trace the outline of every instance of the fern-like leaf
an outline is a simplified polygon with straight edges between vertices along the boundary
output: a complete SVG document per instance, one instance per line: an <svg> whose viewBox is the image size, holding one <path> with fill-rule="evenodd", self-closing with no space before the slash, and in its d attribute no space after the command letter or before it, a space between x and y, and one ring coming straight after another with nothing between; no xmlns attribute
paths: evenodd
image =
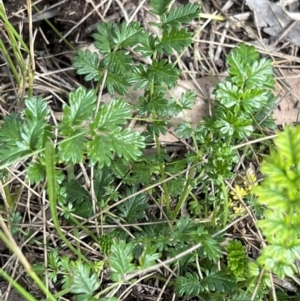
<svg viewBox="0 0 300 301"><path fill-rule="evenodd" d="M157 47L157 51L162 54L164 52L165 52L170 55L173 54L174 50L178 51L179 52L183 51L184 47L188 47L192 43L191 34L186 31L186 29L181 29L173 28L169 31L164 31L160 43L155 47Z"/></svg>
<svg viewBox="0 0 300 301"><path fill-rule="evenodd" d="M257 201L266 207L264 220L258 221L258 223L266 237L269 245L262 250L262 253L257 262L264 266L266 270L270 270L277 274L280 278L287 276L292 276L296 270L294 262L296 259L300 260L300 243L299 238L300 224L299 220L300 208L300 194L299 190L300 180L300 157L299 153L300 149L299 145L300 131L300 127L287 127L278 136L275 140L276 149L271 151L271 153L263 164L261 170L267 177L260 186L253 190L258 196Z"/></svg>
<svg viewBox="0 0 300 301"><path fill-rule="evenodd" d="M242 279L246 274L248 265L248 261L247 261L245 248L242 245L240 241L233 240L232 242L231 240L227 246L227 258L228 266L235 276L237 278L241 277Z"/></svg>
<svg viewBox="0 0 300 301"><path fill-rule="evenodd" d="M126 244L126 242L122 240L118 242L115 238L112 243L111 250L111 254L109 258L109 265L111 272L111 277L113 281L117 282L121 280L124 275L131 272L135 270L136 266L132 263L133 257L134 259L133 253L133 249L134 245L131 243Z"/></svg>
<svg viewBox="0 0 300 301"><path fill-rule="evenodd" d="M74 57L72 66L76 69L76 73L81 75L85 75L84 80L86 81L93 80L98 81L101 77L101 73L99 69L99 57L97 53L93 53L89 50L88 49L84 51L78 50L77 54Z"/></svg>
<svg viewBox="0 0 300 301"><path fill-rule="evenodd" d="M172 0L151 0L150 2L150 6L152 9L151 11L152 13L157 15L160 16L167 12L168 7Z"/></svg>
<svg viewBox="0 0 300 301"><path fill-rule="evenodd" d="M145 211L149 206L147 202L146 201L146 196L142 194L139 195L131 198L126 201L119 206L118 205L119 212L120 210L119 216L124 218L128 223L135 223L140 219L144 218L145 216ZM127 191L126 195L130 195L134 193L136 191L133 189Z"/></svg>
<svg viewBox="0 0 300 301"><path fill-rule="evenodd" d="M79 294L83 294L87 296L91 297L94 291L95 291L99 288L100 284L100 282L96 274L94 273L91 275L90 267L86 264L78 263L75 267L71 269L70 274L71 280L71 284L70 289L72 293Z"/></svg>
<svg viewBox="0 0 300 301"><path fill-rule="evenodd" d="M190 3L186 5L180 5L177 7L172 7L169 13L167 14L162 15L161 19L163 27L166 28L170 27L174 28L178 28L182 23L188 23L198 16L199 12L199 6L196 4L192 4Z"/></svg>
<svg viewBox="0 0 300 301"><path fill-rule="evenodd" d="M199 275L194 272L192 273L186 273L186 275L185 276L181 276L177 278L175 284L176 294L181 297L184 296L192 297L196 296L202 291L201 289Z"/></svg>

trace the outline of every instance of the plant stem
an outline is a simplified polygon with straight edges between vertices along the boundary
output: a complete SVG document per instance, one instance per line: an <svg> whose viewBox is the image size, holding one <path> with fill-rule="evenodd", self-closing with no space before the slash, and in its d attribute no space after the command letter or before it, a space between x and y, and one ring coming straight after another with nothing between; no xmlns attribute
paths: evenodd
<svg viewBox="0 0 300 301"><path fill-rule="evenodd" d="M26 300L31 301L39 301L36 299L27 291L11 277L2 269L0 267L0 276L4 278L7 282L13 285L13 286Z"/></svg>
<svg viewBox="0 0 300 301"><path fill-rule="evenodd" d="M29 263L17 245L10 232L1 216L0 217L0 224L3 231L4 232L0 231L0 238L5 244L18 258L24 267L26 271L47 297L48 297L50 301L56 301L56 300L53 295L49 292L47 288L37 275L33 270Z"/></svg>
<svg viewBox="0 0 300 301"><path fill-rule="evenodd" d="M52 140L49 139L46 144L45 150L46 172L47 179L48 183L48 191L50 207L51 214L53 221L55 227L57 232L60 237L66 244L69 248L71 250L81 259L86 262L90 267L91 265L89 260L79 252L78 252L76 248L72 246L61 230L60 225L58 220L57 205L55 173L55 151L54 146Z"/></svg>

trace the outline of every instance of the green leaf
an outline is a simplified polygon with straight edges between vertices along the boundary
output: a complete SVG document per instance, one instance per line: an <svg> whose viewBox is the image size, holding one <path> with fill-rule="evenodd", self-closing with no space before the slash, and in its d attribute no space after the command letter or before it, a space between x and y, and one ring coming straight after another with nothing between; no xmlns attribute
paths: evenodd
<svg viewBox="0 0 300 301"><path fill-rule="evenodd" d="M199 5L197 4L193 4L189 3L186 5L180 5L177 7L172 7L169 13L170 14L163 14L161 18L163 28L171 27L172 28L178 28L183 23L190 23L193 19L198 17L199 13Z"/></svg>
<svg viewBox="0 0 300 301"><path fill-rule="evenodd" d="M88 154L90 157L92 165L97 163L101 166L105 165L110 166L111 162L113 158L113 152L116 152L118 156L122 157L126 160L137 160L142 153L141 149L145 147L144 140L142 136L137 132L131 132L130 127L122 131L120 126L111 132L106 132L105 135L95 136L92 141L89 141L87 145L88 147Z"/></svg>
<svg viewBox="0 0 300 301"><path fill-rule="evenodd" d="M143 252L139 258L139 262L140 266L141 269L145 269L155 265L156 264L156 260L160 258L162 254L160 253L156 253L157 249L158 248L154 245L150 246L147 246L143 251Z"/></svg>
<svg viewBox="0 0 300 301"><path fill-rule="evenodd" d="M181 98L179 100L180 104L183 110L184 109L192 109L192 108L195 104L195 100L197 96L195 92L193 91L187 90L187 91L181 94Z"/></svg>
<svg viewBox="0 0 300 301"><path fill-rule="evenodd" d="M130 128L128 128L120 132L120 128L114 131L110 134L111 142L114 151L121 157L128 161L131 159L136 160L142 155L142 151L141 151L145 146L144 141L143 143L144 139L138 132L132 132Z"/></svg>
<svg viewBox="0 0 300 301"><path fill-rule="evenodd" d="M138 65L140 66L135 66L133 69L133 73L131 74L129 79L130 83L137 83L134 87L135 90L139 90L140 89L145 88L146 91L149 90L151 81L153 80L153 74L151 74L151 78L149 72L149 71L146 66L142 65Z"/></svg>
<svg viewBox="0 0 300 301"><path fill-rule="evenodd" d="M112 130L118 126L124 125L127 121L127 120L131 118L131 113L130 108L126 102L124 100L120 99L112 99L110 103L108 105L104 104L100 107L99 113L95 116L95 121L91 123L91 128L94 129L107 129Z"/></svg>
<svg viewBox="0 0 300 301"><path fill-rule="evenodd" d="M31 120L34 121L48 121L49 116L50 114L50 110L48 106L46 101L42 98L40 97L36 98L34 97L30 97L26 99L25 100L25 105L26 107L25 112L25 116Z"/></svg>
<svg viewBox="0 0 300 301"><path fill-rule="evenodd" d="M101 166L105 165L109 166L113 157L113 153L116 152L119 156L124 158L127 161L131 159L135 160L142 154L141 149L145 146L143 137L137 132L131 132L130 127L124 130L118 125L123 125L131 116L129 106L125 101L119 99L117 100L112 100L108 106L102 105L94 120L90 126L90 133L93 138L87 143L88 151L92 164L96 164L98 162Z"/></svg>
<svg viewBox="0 0 300 301"><path fill-rule="evenodd" d="M247 61L247 62L249 65L254 63L255 61L259 60L259 54L256 50L254 46L249 46L244 43L240 43L238 46L231 50L230 54L228 58L228 59L232 59L235 61ZM230 63L231 65L231 60Z"/></svg>
<svg viewBox="0 0 300 301"><path fill-rule="evenodd" d="M254 47L247 46L243 43L241 43L238 48L233 49L227 59L229 66L228 71L230 75L230 81L235 84L239 87L243 87L247 89L257 89L255 88L273 89L275 83L274 78L274 72L270 60L265 59L265 58L258 60L258 54Z"/></svg>
<svg viewBox="0 0 300 301"><path fill-rule="evenodd" d="M132 68L131 64L133 63L132 59L128 53L124 50L119 50L109 54L104 58L103 63L107 66L109 67L110 72L115 72L113 73L119 74L129 72Z"/></svg>
<svg viewBox="0 0 300 301"><path fill-rule="evenodd" d="M123 179L124 182L130 185L136 185L136 183L138 183L144 185L150 183L152 175L155 170L156 166L148 163L146 162L138 162L134 164L133 169L131 174L127 176Z"/></svg>
<svg viewBox="0 0 300 301"><path fill-rule="evenodd" d="M213 238L206 235L205 238L201 238L201 241L203 249L203 255L208 257L209 259L214 261L215 262L219 261L221 257L221 248L218 242L214 239Z"/></svg>
<svg viewBox="0 0 300 301"><path fill-rule="evenodd" d="M26 178L29 179L31 184L35 184L39 183L45 179L45 165L43 161L38 157L36 162L29 162L26 170L27 170Z"/></svg>
<svg viewBox="0 0 300 301"><path fill-rule="evenodd" d="M70 291L75 294L85 294L89 296L92 296L93 292L97 290L98 289L100 285L100 281L98 278L97 274L93 273L91 276L90 267L86 264L79 263L75 266L77 267L72 268L70 272L72 281L71 282Z"/></svg>
<svg viewBox="0 0 300 301"><path fill-rule="evenodd" d="M93 53L89 50L88 49L84 51L80 50L79 49L73 59L73 63L72 66L76 69L76 73L80 75L85 75L84 80L87 81L91 80L98 81L100 80L101 76L101 72L99 68L99 57L97 53Z"/></svg>
<svg viewBox="0 0 300 301"><path fill-rule="evenodd" d="M145 211L149 206L146 195L140 194L127 200L117 207L119 211L119 212L118 216L123 217L127 223L135 223L139 221L137 220L143 219L145 216ZM129 190L127 190L126 195L127 197L137 191L133 189Z"/></svg>
<svg viewBox="0 0 300 301"><path fill-rule="evenodd" d="M91 197L87 190L79 183L79 181L74 179L65 183L64 184L64 185L66 189L65 194L66 192L66 198L68 202L75 203L79 204L86 200L91 200Z"/></svg>
<svg viewBox="0 0 300 301"><path fill-rule="evenodd" d="M264 89L254 89L250 90L247 90L243 93L242 97L241 106L243 110L247 113L251 114L254 110L257 110L267 103L269 96L269 92Z"/></svg>
<svg viewBox="0 0 300 301"><path fill-rule="evenodd" d="M148 33L150 32L145 32L141 37L140 35L139 43L136 47L135 50L142 54L142 56L143 58L152 56L155 52L156 48L156 45L158 41L158 38L152 34Z"/></svg>
<svg viewBox="0 0 300 301"><path fill-rule="evenodd" d="M173 64L169 64L167 60L163 59L159 61L153 60L152 64L149 69L150 75L148 76L152 77L153 75L156 84L161 85L163 84L161 83L166 83L169 89L174 88L177 82L178 77L180 74L180 70L176 68Z"/></svg>
<svg viewBox="0 0 300 301"><path fill-rule="evenodd" d="M85 122L90 119L92 114L95 110L96 96L94 90L88 90L81 86L69 94L69 106L64 104L63 109L62 125L61 127L63 131L64 125L73 126L77 125L77 126L81 125Z"/></svg>
<svg viewBox="0 0 300 301"><path fill-rule="evenodd" d="M33 121L29 119L27 119L27 126L23 127L23 131L22 131L21 135L23 142L27 145L28 149L33 150L33 151L39 149L43 148L44 144L44 131L45 133L44 122L41 120L37 121Z"/></svg>
<svg viewBox="0 0 300 301"><path fill-rule="evenodd" d="M237 240L232 240L234 241L230 241L226 248L227 248L227 260L228 266L235 276L237 278L241 277L241 278L245 277L248 272L248 261L246 257L246 251L244 247L241 242Z"/></svg>
<svg viewBox="0 0 300 301"><path fill-rule="evenodd" d="M181 195L184 189L184 185L186 184L186 179L182 177L179 177L179 178L171 180L168 183L169 192L172 197L177 197Z"/></svg>
<svg viewBox="0 0 300 301"><path fill-rule="evenodd" d="M100 206L102 205L101 203L105 197L106 186L107 187L111 187L114 180L114 176L111 169L105 166L106 167L101 168L98 166L96 166L94 174L94 186L95 194L98 200Z"/></svg>
<svg viewBox="0 0 300 301"><path fill-rule="evenodd" d="M95 136L87 145L88 151L88 155L90 159L91 164L94 165L98 163L101 168L105 165L109 167L113 158L113 151L109 137L103 136Z"/></svg>
<svg viewBox="0 0 300 301"><path fill-rule="evenodd" d="M211 291L211 292L216 291L224 293L225 292L231 292L236 286L236 279L230 274L224 270L219 270L221 271L213 272L211 273L200 282L201 289L203 290L205 289Z"/></svg>
<svg viewBox="0 0 300 301"><path fill-rule="evenodd" d="M149 100L149 97L145 97L141 96L139 100L140 100L140 102L136 107L139 111L140 114L143 115L145 114L147 116L151 115L154 111L160 116L164 117L168 115L170 110L170 104L168 100L164 98L164 94L155 92L151 95L151 100Z"/></svg>
<svg viewBox="0 0 300 301"><path fill-rule="evenodd" d="M282 160L281 159L282 164L286 166L286 169L289 169L293 167L299 167L297 166L300 162L300 152L299 154L300 148L299 142L300 136L300 127L298 126L296 127L285 127L285 130L276 138L275 143L277 147L277 151L280 155ZM265 172L267 168L263 168L262 171ZM268 169L267 173L272 172L270 171L272 170ZM299 173L299 170L296 171ZM288 173L287 176L288 178Z"/></svg>
<svg viewBox="0 0 300 301"><path fill-rule="evenodd" d="M274 71L273 69L271 60L270 60L263 58L258 61L255 61L251 67L251 72L248 76L246 80L246 88L251 89L255 87L257 87L261 88L261 87L273 89L275 84L274 75Z"/></svg>
<svg viewBox="0 0 300 301"><path fill-rule="evenodd" d="M126 245L126 242L121 240L119 242L115 239L112 244L111 249L111 254L108 261L111 272L111 279L115 282L121 281L123 277L124 276L129 273L134 271L136 268L135 264L132 263L133 257L134 259L133 253L133 249L134 245L131 243L127 243Z"/></svg>
<svg viewBox="0 0 300 301"><path fill-rule="evenodd" d="M242 96L242 93L238 87L230 82L226 81L225 83L220 83L218 84L215 92L215 96L220 103L226 108L230 108L239 103Z"/></svg>
<svg viewBox="0 0 300 301"><path fill-rule="evenodd" d="M300 163L299 146L300 128L298 127L285 127L283 132L279 134L275 141L276 148L271 150L270 154L266 159L262 166L261 170L266 176L260 187L254 188L254 192L258 197L257 202L264 205L266 209L264 212L265 218L257 223L261 227L269 245L263 249L258 261L266 270L274 272L278 277L283 278L286 276L292 277L296 270L294 263L295 259L300 259L300 250L299 237L300 223L298 218L300 211L300 196L299 192L300 178Z"/></svg>
<svg viewBox="0 0 300 301"><path fill-rule="evenodd" d="M156 121L147 126L147 130L153 135L159 136L161 134L165 135L167 132L166 125L167 127L167 122L165 121Z"/></svg>
<svg viewBox="0 0 300 301"><path fill-rule="evenodd" d="M87 139L82 135L86 132L85 131L84 129L77 129L73 131L69 129L67 133L70 138L63 140L58 146L58 153L61 160L65 162L69 162L73 164L75 164L83 161L83 158L86 151L86 147ZM66 133L67 126L66 128L65 126L63 133Z"/></svg>
<svg viewBox="0 0 300 301"><path fill-rule="evenodd" d="M3 121L0 132L0 138L1 146L8 146L8 145L12 146L14 145L16 141L21 141L21 137L22 127L23 126L22 121L20 114L17 114L13 113L8 116L3 116Z"/></svg>
<svg viewBox="0 0 300 301"><path fill-rule="evenodd" d="M94 42L95 47L99 50L101 54L106 55L110 53L111 53L115 46L116 45L114 41L113 42L115 32L117 31L117 24L112 22L104 22L98 25L97 26L97 33L93 34L93 38L95 39L95 44Z"/></svg>
<svg viewBox="0 0 300 301"><path fill-rule="evenodd" d="M47 139L50 135L50 127L46 125L49 111L45 101L41 99L31 98L25 102L29 107L25 109L28 118L23 122L20 116L21 115L13 114L4 117L3 120L0 132L0 160L3 165L14 161L32 152L43 148Z"/></svg>
<svg viewBox="0 0 300 301"><path fill-rule="evenodd" d="M186 273L185 276L178 276L175 282L175 286L176 294L180 297L185 296L190 297L194 297L198 295L202 290L200 284L199 275L194 272L192 273Z"/></svg>
<svg viewBox="0 0 300 301"><path fill-rule="evenodd" d="M181 29L173 28L169 31L164 31L160 42L156 45L158 53L162 54L165 52L170 55L172 55L174 51L175 50L179 52L183 51L185 47L189 47L192 42L192 38L191 40L192 34L188 32L187 31L187 30L183 28Z"/></svg>
<svg viewBox="0 0 300 301"><path fill-rule="evenodd" d="M86 151L86 147L87 139L83 134L87 134L87 129L84 128L83 123L91 119L93 113L95 109L96 98L95 94L93 90L88 90L82 87L80 87L75 90L71 92L69 96L69 105L63 105L63 115L62 120L59 126L61 135L65 138L58 146L59 154L61 160L75 164L81 162Z"/></svg>
<svg viewBox="0 0 300 301"><path fill-rule="evenodd" d="M128 92L128 86L130 85L129 80L129 76L124 74L125 75L122 75L118 73L108 72L106 79L105 85L108 91L111 95L113 95L115 91L121 95L127 94Z"/></svg>
<svg viewBox="0 0 300 301"><path fill-rule="evenodd" d="M151 0L150 3L150 7L152 8L151 13L152 13L156 15L161 16L165 13L167 12L169 5L172 1L173 0Z"/></svg>
<svg viewBox="0 0 300 301"><path fill-rule="evenodd" d="M188 214L186 217L180 217L176 224L177 229L174 231L172 236L175 237L173 238L179 242L185 243L183 242L188 242L190 234L195 230L195 223L193 219L192 220Z"/></svg>
<svg viewBox="0 0 300 301"><path fill-rule="evenodd" d="M185 123L178 125L175 129L175 131L179 138L183 139L187 139L189 138L193 135L194 131L194 130L189 123L185 122Z"/></svg>
<svg viewBox="0 0 300 301"><path fill-rule="evenodd" d="M120 27L117 27L115 32L114 33L114 37L113 41L115 42L118 47L124 48L133 47L137 45L144 34L144 32L142 28L141 27L140 23L136 22L132 22L128 23L123 22Z"/></svg>
<svg viewBox="0 0 300 301"><path fill-rule="evenodd" d="M23 217L22 216L20 212L16 211L13 212L12 211L9 218L10 222L10 229L11 233L14 237L16 235L20 232L21 228L20 225L22 222Z"/></svg>

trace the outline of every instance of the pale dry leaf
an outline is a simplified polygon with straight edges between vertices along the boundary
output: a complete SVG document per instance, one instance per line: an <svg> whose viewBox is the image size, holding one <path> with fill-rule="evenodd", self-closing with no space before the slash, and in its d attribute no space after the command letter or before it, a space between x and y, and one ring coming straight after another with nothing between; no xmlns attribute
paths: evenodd
<svg viewBox="0 0 300 301"><path fill-rule="evenodd" d="M246 0L246 3L252 11L255 11L258 26L262 28L264 32L268 34L273 37L278 38L285 30L289 25L293 19L286 15L285 5L283 10L281 3L276 3L266 0ZM284 36L283 39L290 42L299 47L300 47L300 34L299 36L300 29L300 25L298 21Z"/></svg>
<svg viewBox="0 0 300 301"><path fill-rule="evenodd" d="M278 83L276 86L275 94L278 99L278 106L274 110L273 116L275 120L276 124L280 125L289 123L293 123L299 121L300 103L299 104L300 96L300 70L282 70L282 73L286 82L288 83L289 87L288 91L284 90Z"/></svg>

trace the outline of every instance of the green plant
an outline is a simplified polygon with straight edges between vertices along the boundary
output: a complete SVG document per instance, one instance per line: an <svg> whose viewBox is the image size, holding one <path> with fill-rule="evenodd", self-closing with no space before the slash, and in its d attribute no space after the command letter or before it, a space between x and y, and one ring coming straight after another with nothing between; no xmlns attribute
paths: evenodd
<svg viewBox="0 0 300 301"><path fill-rule="evenodd" d="M258 222L266 238L268 245L264 247L258 261L266 270L274 272L281 278L287 276L292 277L297 271L295 261L300 259L300 246L299 233L300 225L299 221L300 207L300 195L299 191L300 183L300 148L299 144L300 132L300 126L293 127L286 127L283 132L278 134L278 137L274 140L276 148L272 149L270 154L263 163L261 169L265 176L263 183L254 189L258 197L257 202L265 206L264 216L266 217Z"/></svg>
<svg viewBox="0 0 300 301"><path fill-rule="evenodd" d="M114 289L124 284L134 283L139 275L146 274L149 281L154 278L164 284L168 281L163 275L148 272L164 267L179 274L177 279L171 282L179 296L199 296L207 300L244 300L254 293L259 273L253 272L250 276L245 273L249 263L242 243L232 242L227 246L227 262L223 260L223 234L228 228L235 215L231 215L229 197L226 181L233 178L233 168L238 160L237 145L255 132L259 135L262 128L274 128L272 118L265 119L266 112L274 106L274 79L271 61L264 58L260 59L257 50L242 43L227 56L228 77L214 89L215 105L212 116L208 116L195 127L187 122L178 125L175 131L180 139L190 139L191 150L180 157L172 157L160 142L159 135L167 132L170 118L193 107L196 94L192 91L187 91L178 99L167 97L169 90L176 86L180 73L176 62L169 56L176 52L181 53L193 43L192 34L187 28L187 24L199 16L199 6L195 4L181 5L177 8L169 7L172 1L151 0L150 4L153 14L158 16L158 22L150 25L159 29L157 34L146 31L139 23L104 23L98 26L94 38L98 53L78 51L73 65L79 75L83 75L85 80L95 82L95 89L80 87L70 93L68 101L62 108L62 118L57 127L51 124L50 110L45 99L33 97L26 98L24 114L14 114L4 117L0 133L0 166L3 170L17 161L24 161L26 180L29 184L38 184L46 182L52 220L60 241L77 257L73 260L54 251L49 254L48 268L36 264L35 270L40 276L47 275L60 290L53 297L58 298L67 294L75 295L76 300L111 300L116 293ZM126 95L130 86L144 91L137 105L130 105L120 97L114 97L115 93ZM94 260L89 259L87 250L81 247L82 236L92 246L100 259ZM19 220L17 215L12 215L14 202L6 188L7 199L11 200L7 214L14 225ZM127 126L132 119L146 125L145 131L140 133ZM72 227L71 238L61 228L60 217ZM109 104L101 101L104 89L113 96ZM148 143L154 143L155 153L148 156L144 151ZM265 282L257 294L257 301L267 295ZM81 177L79 170L84 165L87 177ZM131 54L132 49L141 61L136 62ZM100 281L100 274L110 281ZM156 209L151 215L150 205Z"/></svg>
<svg viewBox="0 0 300 301"><path fill-rule="evenodd" d="M25 86L29 77L29 94L32 95L32 90L34 70L34 59L32 53L29 48L10 22L6 14L4 5L1 1L0 6L0 19L5 29L9 45L5 45L2 39L0 39L0 49L3 54L8 66L13 74L13 77L17 86L22 89L20 95L20 101L23 102L25 90ZM13 59L10 56L8 47L12 49ZM26 62L25 56L29 56L29 62ZM25 55L22 51L22 49L25 53Z"/></svg>

